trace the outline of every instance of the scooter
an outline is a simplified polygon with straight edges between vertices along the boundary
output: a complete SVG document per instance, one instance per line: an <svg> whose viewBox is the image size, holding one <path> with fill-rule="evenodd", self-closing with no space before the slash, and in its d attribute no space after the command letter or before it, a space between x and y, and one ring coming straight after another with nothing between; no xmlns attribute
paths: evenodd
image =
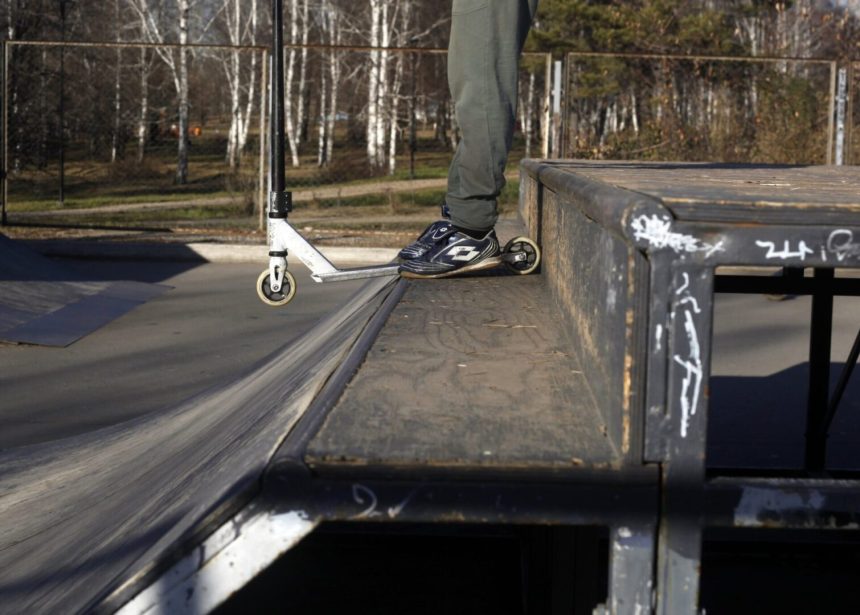
<svg viewBox="0 0 860 615"><path fill-rule="evenodd" d="M288 213L292 211L292 194L286 190L284 109L285 105L283 42L283 0L272 0L272 21L273 25L271 87L272 144L270 161L271 167L271 190L268 203L268 225L269 267L258 277L256 287L259 298L266 304L272 306L284 306L292 300L296 292L296 282L294 277L287 269L287 254L292 251L311 271L311 278L318 283L399 275L398 264L348 269L338 269L297 231L288 221Z"/></svg>
<svg viewBox="0 0 860 615"><path fill-rule="evenodd" d="M275 307L284 306L292 300L296 293L296 280L287 268L287 256L290 251L311 270L311 279L320 283L400 275L400 266L396 263L378 266L338 269L288 222L288 215L293 209L291 192L286 190L285 165L285 104L283 38L283 0L272 0L273 39L272 43L271 100L272 142L271 151L271 190L267 207L268 225L269 267L259 275L256 285L257 294L263 303ZM539 247L529 238L519 237L509 242L498 258L486 263L487 267L503 265L516 274L527 274L537 269L540 261Z"/></svg>

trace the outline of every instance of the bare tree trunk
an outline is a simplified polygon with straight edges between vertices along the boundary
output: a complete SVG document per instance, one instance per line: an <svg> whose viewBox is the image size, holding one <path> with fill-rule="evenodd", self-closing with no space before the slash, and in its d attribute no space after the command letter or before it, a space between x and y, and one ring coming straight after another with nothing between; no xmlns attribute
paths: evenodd
<svg viewBox="0 0 860 615"><path fill-rule="evenodd" d="M293 87L296 53L295 47L291 47L287 53L288 57L287 62L284 109L285 130L293 167L299 167L300 163L298 148L298 140L293 115ZM298 38L298 0L290 0L290 43L295 45ZM284 53L284 50L278 50L278 53Z"/></svg>
<svg viewBox="0 0 860 615"><path fill-rule="evenodd" d="M327 117L328 77L327 73L324 69L320 71L319 94L319 108L318 131L317 163L319 167L327 164L326 153L326 139Z"/></svg>
<svg viewBox="0 0 860 615"><path fill-rule="evenodd" d="M179 50L179 124L178 147L178 160L176 178L176 183L180 185L186 184L188 180L188 155L189 133L188 129L189 111L189 92L187 54L185 47L188 43L190 4L190 0L179 0L179 40L181 46Z"/></svg>
<svg viewBox="0 0 860 615"><path fill-rule="evenodd" d="M116 58L114 104L114 120L111 149L111 162L115 163L119 156L121 121L121 84L122 52L121 48L116 48Z"/></svg>
<svg viewBox="0 0 860 615"><path fill-rule="evenodd" d="M326 163L330 163L333 158L333 153L337 115L337 109L339 89L340 70L336 51L332 50L330 53L330 85L331 89L330 100L330 107L327 119L325 155Z"/></svg>
<svg viewBox="0 0 860 615"><path fill-rule="evenodd" d="M369 0L371 11L371 29L370 44L373 49L370 53L370 66L368 82L367 129L367 156L370 167L375 170L378 166L379 154L378 150L377 129L380 111L379 106L380 62L381 57L378 48L381 42L381 32L380 23L382 15L382 4L385 0Z"/></svg>
<svg viewBox="0 0 860 615"><path fill-rule="evenodd" d="M227 60L222 64L229 86L231 106L231 122L228 134L226 159L231 169L235 169L240 162L241 155L246 145L255 95L257 54L251 54L250 70L246 71L242 66L242 55L239 49L232 49ZM224 12L230 43L237 48L245 42L243 32L249 31L252 46L256 41L257 11L257 0L251 0L251 11L248 21L244 24L241 8L245 3L240 0L225 0ZM243 106L243 77L248 73L247 97Z"/></svg>
<svg viewBox="0 0 860 615"><path fill-rule="evenodd" d="M389 175L394 175L396 170L396 156L399 127L398 121L400 94L400 89L402 82L404 59L402 54L398 54L397 62L395 69L396 73L394 86L390 95L391 99L389 117L388 156L388 171Z"/></svg>
<svg viewBox="0 0 860 615"><path fill-rule="evenodd" d="M329 54L330 86L330 107L327 119L326 134L325 159L327 164L332 162L337 116L339 87L341 72L339 58L335 49L330 49ZM333 46L340 45L342 37L341 20L338 10L330 1L326 0L329 12L329 30L330 34L329 41Z"/></svg>
<svg viewBox="0 0 860 615"><path fill-rule="evenodd" d="M240 114L241 60L239 50L234 48L229 55L228 62L224 63L224 70L227 78L230 96L231 121L228 133L227 148L226 156L228 165L231 170L235 170L237 164L239 133L241 119ZM239 0L227 0L232 2L232 7L224 6L227 20L227 27L231 44L235 46L241 44L241 4Z"/></svg>
<svg viewBox="0 0 860 615"><path fill-rule="evenodd" d="M40 56L39 85L39 142L37 152L37 169L44 170L47 166L47 157L49 133L47 103L46 99L47 93L47 77L48 73L47 64L47 49L43 48Z"/></svg>
<svg viewBox="0 0 860 615"><path fill-rule="evenodd" d="M396 62L394 83L390 93L389 136L388 169L389 175L394 175L396 168L396 147L398 140L399 125L398 121L400 96L403 83L403 77L405 66L405 58L403 53L398 53ZM397 45L401 47L405 46L410 25L412 4L410 0L405 0L400 6L400 26L397 41Z"/></svg>
<svg viewBox="0 0 860 615"><path fill-rule="evenodd" d="M140 112L137 131L138 145L137 159L138 163L142 162L145 156L146 144L148 136L148 114L149 98L148 93L150 64L145 46L140 48L140 61L141 65L140 74L140 89L141 87Z"/></svg>
<svg viewBox="0 0 860 615"><path fill-rule="evenodd" d="M296 125L298 133L297 138L300 142L307 137L306 132L306 123L307 106L305 103L306 99L307 77L308 55L308 41L310 28L309 13L309 0L303 0L302 8L301 31L301 42L302 46L299 61L299 68L298 99L296 113Z"/></svg>
<svg viewBox="0 0 860 615"><path fill-rule="evenodd" d="M535 92L536 76L534 72L530 72L528 87L526 95L525 105L523 105L523 117L521 124L523 128L525 140L525 158L531 157L531 150L534 133L533 128L534 110Z"/></svg>
<svg viewBox="0 0 860 615"><path fill-rule="evenodd" d="M387 154L385 147L387 122L391 121L390 114L390 104L392 100L389 83L389 69L390 53L387 48L391 46L390 2L393 0L383 0L380 25L381 29L381 48L379 59L379 81L377 98L379 107L375 132L377 157L376 166L379 170L385 166Z"/></svg>
<svg viewBox="0 0 860 615"><path fill-rule="evenodd" d="M111 162L115 163L118 157L121 125L121 79L122 57L121 48L116 48L116 55L115 79L114 98L114 121L111 146ZM120 15L119 0L114 0L115 18L116 29L120 32Z"/></svg>
<svg viewBox="0 0 860 615"><path fill-rule="evenodd" d="M250 65L248 90L247 97L246 106L243 119L240 125L238 145L239 155L243 152L247 145L254 103L256 96L257 62L257 53L252 53ZM258 9L257 4L257 0L251 0L250 45L256 45L256 34L258 22L257 15Z"/></svg>

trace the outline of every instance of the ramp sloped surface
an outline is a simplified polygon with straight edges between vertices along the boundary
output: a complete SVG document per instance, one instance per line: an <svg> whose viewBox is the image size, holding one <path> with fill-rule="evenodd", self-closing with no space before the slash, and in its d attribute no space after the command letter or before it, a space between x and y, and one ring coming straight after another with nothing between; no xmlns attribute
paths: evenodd
<svg viewBox="0 0 860 615"><path fill-rule="evenodd" d="M66 346L124 314L138 305L166 291L168 286L129 281L116 282L95 280L52 261L0 234L0 341L57 346Z"/></svg>
<svg viewBox="0 0 860 615"><path fill-rule="evenodd" d="M76 612L86 608L119 578L127 578L145 569L218 506L254 488L274 451L352 345L394 285L390 280L379 279L369 283L341 309L323 320L316 327L232 383L202 395L173 409L134 422L59 442L0 455L0 611L37 613Z"/></svg>

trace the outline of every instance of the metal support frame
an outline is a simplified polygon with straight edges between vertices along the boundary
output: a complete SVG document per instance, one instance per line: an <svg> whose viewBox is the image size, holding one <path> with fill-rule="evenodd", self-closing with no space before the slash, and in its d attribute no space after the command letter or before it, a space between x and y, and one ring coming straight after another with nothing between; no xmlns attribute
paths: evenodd
<svg viewBox="0 0 860 615"><path fill-rule="evenodd" d="M695 613L698 607L699 591L699 573L704 512L702 498L705 473L704 447L707 428L708 379L710 371L710 344L712 328L713 269L673 264L670 287L651 290L668 297L666 370L668 379L663 391L666 396L665 402L664 433L672 433L665 446L661 480L662 499L657 560L657 612L662 614Z"/></svg>
<svg viewBox="0 0 860 615"><path fill-rule="evenodd" d="M834 277L834 269L816 269L814 273L815 289L812 295L812 304L810 330L809 363L809 382L807 412L805 460L806 469L813 472L823 471L826 465L826 441L821 435L829 404L829 391L834 295L829 283Z"/></svg>
<svg viewBox="0 0 860 615"><path fill-rule="evenodd" d="M833 297L837 295L860 295L860 280L834 277L834 265L860 267L860 257L856 253L860 229L819 226L799 228L774 226L746 227L673 222L672 232L698 242L700 253L681 255L669 249L649 249L651 272L648 293L650 297L649 318L648 382L646 389L645 460L661 463L661 508L656 556L657 560L656 613L696 613L698 608L702 530L709 524L736 527L815 529L856 529L856 481L812 481L794 478L705 478L705 455L713 296L714 291L763 293L774 292L812 295L809 416L807 460L812 470L823 470L827 430L839 399L828 395ZM774 266L775 262L783 267L783 276L714 276L718 265ZM860 353L859 334L839 383L842 390ZM805 267L815 269L814 278L804 277Z"/></svg>
<svg viewBox="0 0 860 615"><path fill-rule="evenodd" d="M857 363L860 358L860 328L851 349L836 386L831 396L828 407L827 413L823 421L821 428L820 437L826 439L833 420L839 408L843 396Z"/></svg>

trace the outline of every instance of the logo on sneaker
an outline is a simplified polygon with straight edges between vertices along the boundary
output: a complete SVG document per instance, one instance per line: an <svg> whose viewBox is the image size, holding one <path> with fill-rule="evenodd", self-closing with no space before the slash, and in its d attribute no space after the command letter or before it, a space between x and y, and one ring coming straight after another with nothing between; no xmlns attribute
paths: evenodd
<svg viewBox="0 0 860 615"><path fill-rule="evenodd" d="M436 230L431 239L431 240L435 242L442 238L449 230L449 226L444 226Z"/></svg>
<svg viewBox="0 0 860 615"><path fill-rule="evenodd" d="M473 246L456 246L447 252L446 255L451 257L451 260L456 261L470 261L481 253Z"/></svg>

